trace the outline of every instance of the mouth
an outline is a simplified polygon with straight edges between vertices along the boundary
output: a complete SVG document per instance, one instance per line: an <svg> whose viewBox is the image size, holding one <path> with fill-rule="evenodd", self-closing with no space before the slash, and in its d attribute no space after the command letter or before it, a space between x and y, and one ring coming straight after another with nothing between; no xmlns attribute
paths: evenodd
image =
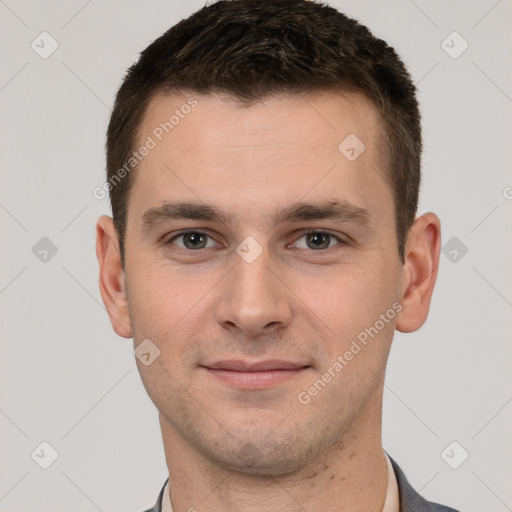
<svg viewBox="0 0 512 512"><path fill-rule="evenodd" d="M282 382L293 378L306 370L311 366L282 360L270 360L254 362L248 362L240 360L225 360L205 364L201 366L211 375L215 378L228 385L242 389L262 389L272 387Z"/></svg>

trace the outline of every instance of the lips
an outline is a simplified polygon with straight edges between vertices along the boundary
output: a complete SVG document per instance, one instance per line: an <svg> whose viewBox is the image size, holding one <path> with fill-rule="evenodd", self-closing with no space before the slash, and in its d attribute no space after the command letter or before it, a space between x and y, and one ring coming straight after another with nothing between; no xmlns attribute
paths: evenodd
<svg viewBox="0 0 512 512"><path fill-rule="evenodd" d="M241 360L225 360L202 365L208 368L215 370L227 370L243 372L253 372L277 370L292 370L306 367L309 365L300 364L282 360L270 360L254 362L248 362Z"/></svg>
<svg viewBox="0 0 512 512"><path fill-rule="evenodd" d="M225 360L204 364L203 368L207 370L209 374L225 384L241 389L261 389L270 388L275 386L298 375L309 368L309 365L305 365L288 361L280 360L271 360L252 362L240 360Z"/></svg>

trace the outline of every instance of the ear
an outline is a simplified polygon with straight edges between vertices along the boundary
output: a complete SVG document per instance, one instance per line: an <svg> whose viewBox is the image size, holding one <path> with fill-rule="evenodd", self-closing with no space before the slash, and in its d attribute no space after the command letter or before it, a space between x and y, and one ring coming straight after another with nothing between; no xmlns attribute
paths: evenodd
<svg viewBox="0 0 512 512"><path fill-rule="evenodd" d="M417 218L410 229L405 250L405 262L403 266L402 277L401 303L402 309L397 316L396 329L402 332L413 332L420 328L426 321L428 314L432 295L437 276L441 246L441 233L440 220L434 213L428 212Z"/></svg>
<svg viewBox="0 0 512 512"><path fill-rule="evenodd" d="M121 261L118 239L112 218L105 215L99 218L96 227L96 252L100 268L99 279L100 292L114 330L120 336L126 338L132 338L132 332L129 318L125 287L125 276Z"/></svg>

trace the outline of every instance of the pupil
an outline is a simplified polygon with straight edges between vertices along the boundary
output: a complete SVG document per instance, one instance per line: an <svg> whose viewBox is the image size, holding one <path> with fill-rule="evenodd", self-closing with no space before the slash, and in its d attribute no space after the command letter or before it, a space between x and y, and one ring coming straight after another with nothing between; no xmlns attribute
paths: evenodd
<svg viewBox="0 0 512 512"><path fill-rule="evenodd" d="M314 233L316 234L310 234L309 237L309 241L313 241L313 248L318 248L325 244L326 240L327 241L327 245L328 247L329 235L325 234L321 234ZM320 244L316 244L316 242L312 240L316 240L316 241L320 240Z"/></svg>
<svg viewBox="0 0 512 512"><path fill-rule="evenodd" d="M201 239L204 238L201 234L197 233L190 233L185 236L185 240L191 241L190 242L190 246L191 244L193 249L198 247L198 242L201 243Z"/></svg>

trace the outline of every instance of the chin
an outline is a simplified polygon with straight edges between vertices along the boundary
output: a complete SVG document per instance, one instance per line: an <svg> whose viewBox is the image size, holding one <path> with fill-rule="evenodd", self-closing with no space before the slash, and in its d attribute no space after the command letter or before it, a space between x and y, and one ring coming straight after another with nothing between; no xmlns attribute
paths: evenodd
<svg viewBox="0 0 512 512"><path fill-rule="evenodd" d="M247 436L247 440L238 439L234 443L232 438L229 444L219 443L204 447L211 461L228 471L248 475L267 477L275 477L289 475L301 470L311 463L315 449L307 446L304 440L295 439L279 440L275 439L270 443L266 432L259 441L256 435ZM215 451L212 446L222 446L223 450Z"/></svg>
<svg viewBox="0 0 512 512"><path fill-rule="evenodd" d="M231 472L247 475L271 478L280 477L293 474L307 466L307 460L300 463L295 459L291 460L290 458L277 460L273 457L268 458L264 457L257 459L250 459L238 458L228 459L224 457L215 461L218 465Z"/></svg>

